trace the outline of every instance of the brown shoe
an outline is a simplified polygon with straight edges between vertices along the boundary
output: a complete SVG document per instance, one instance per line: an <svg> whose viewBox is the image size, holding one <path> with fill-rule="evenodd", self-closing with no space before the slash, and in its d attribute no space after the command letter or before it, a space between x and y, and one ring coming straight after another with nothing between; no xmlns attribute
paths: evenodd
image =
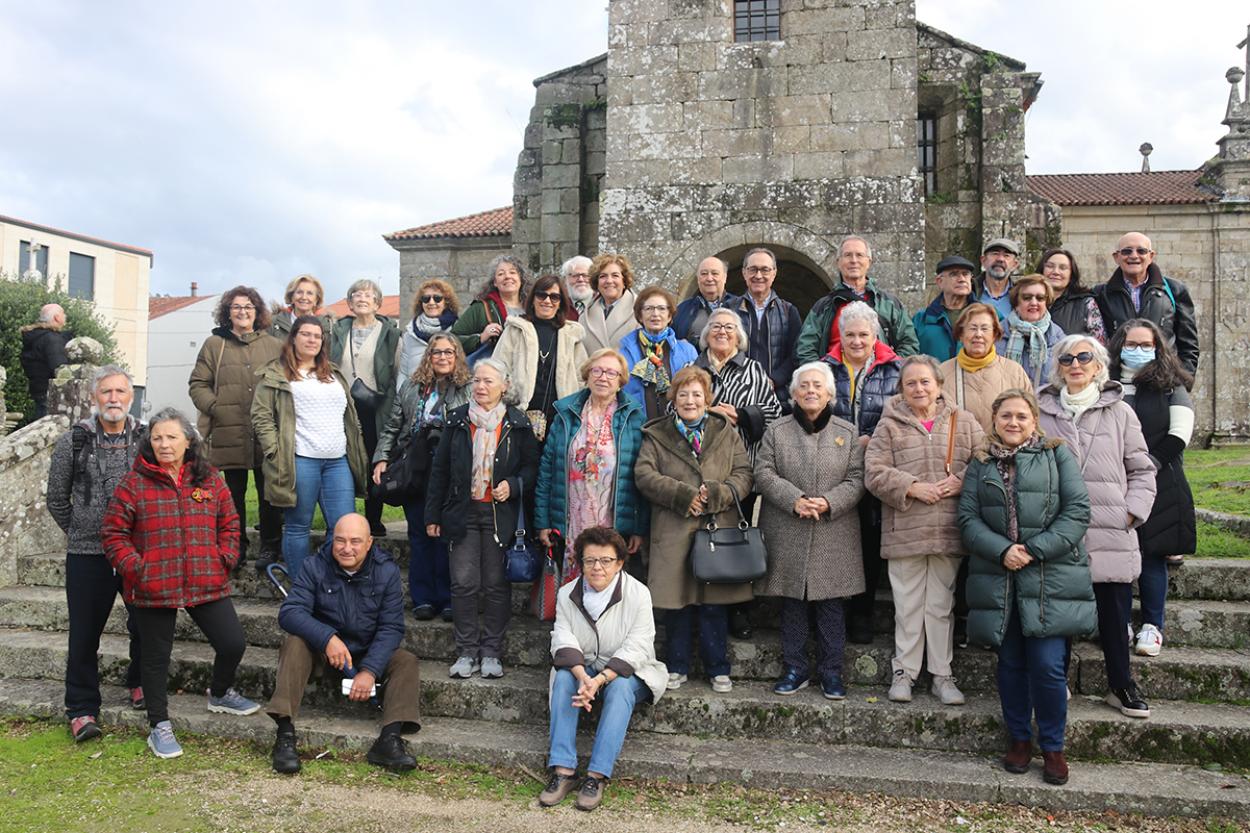
<svg viewBox="0 0 1250 833"><path fill-rule="evenodd" d="M583 781L577 795L575 805L578 810L591 811L598 807L602 799L607 778L599 778L588 775Z"/></svg>
<svg viewBox="0 0 1250 833"><path fill-rule="evenodd" d="M1069 768L1063 751L1056 751L1050 752L1042 751L1044 764L1043 776L1046 783L1057 785L1062 785L1067 783L1069 775Z"/></svg>
<svg viewBox="0 0 1250 833"><path fill-rule="evenodd" d="M1032 751L1031 740L1013 740L1007 752L1003 758L1002 763L1005 770L1011 773L1020 774L1027 772L1032 758Z"/></svg>
<svg viewBox="0 0 1250 833"><path fill-rule="evenodd" d="M540 806L549 807L555 806L562 802L565 798L576 786L576 774L563 775L552 768L549 780L545 788L540 794L538 799Z"/></svg>

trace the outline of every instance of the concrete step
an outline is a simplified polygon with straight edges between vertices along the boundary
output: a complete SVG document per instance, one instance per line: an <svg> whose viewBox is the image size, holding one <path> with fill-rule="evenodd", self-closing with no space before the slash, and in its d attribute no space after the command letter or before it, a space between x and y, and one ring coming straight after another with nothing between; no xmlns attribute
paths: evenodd
<svg viewBox="0 0 1250 833"><path fill-rule="evenodd" d="M787 699L773 695L768 681L738 681L730 694L715 695L703 680L695 680L640 711L635 724L639 730L663 734L690 734L721 738L764 739L992 754L1004 743L998 700L992 693L973 695L965 707L943 707L919 687L912 704L887 703L882 688L852 688L846 701L830 702L811 688ZM1250 767L1250 722L1243 707L1153 700L1151 720L1127 719L1097 699L1078 696L1071 701L1067 737L1069 754L1081 758ZM509 724L546 725L548 670L537 668L508 667L503 680L449 680L444 662L422 662L422 698L424 714ZM0 678L63 679L65 651L64 634L24 630L0 631ZM203 692L207 687L213 651L204 643L179 642L170 669L170 691ZM271 648L249 648L239 669L237 688L252 697L268 697L272 692L277 651ZM125 638L106 634L101 644L101 678L108 684L122 683L127 659ZM307 697L312 706L342 703L331 678L310 687Z"/></svg>
<svg viewBox="0 0 1250 833"><path fill-rule="evenodd" d="M1135 677L1152 696L1166 699L1250 703L1250 663L1245 653L1232 650L1176 647L1169 644L1159 658L1132 658ZM0 588L0 627L67 630L69 621L62 589L45 587ZM730 653L735 679L774 680L782 671L779 632L761 628L750 641L730 640ZM509 666L549 667L550 625L521 614L511 621L503 659ZM850 685L887 686L891 672L892 638L887 634L878 634L872 645L846 645L844 678ZM420 622L408 614L405 645L422 659L452 661L457 655L450 624L437 620ZM234 603L250 645L277 648L285 636L276 621L277 603L238 599ZM954 671L965 691L996 691L993 652L972 648L955 650ZM1076 644L1069 683L1074 692L1096 694L1105 691L1105 672L1100 649L1092 644ZM184 612L179 614L176 633L178 639L204 641L204 636ZM124 606L117 600L105 631L116 634L125 634ZM658 627L658 649L663 653L663 626Z"/></svg>

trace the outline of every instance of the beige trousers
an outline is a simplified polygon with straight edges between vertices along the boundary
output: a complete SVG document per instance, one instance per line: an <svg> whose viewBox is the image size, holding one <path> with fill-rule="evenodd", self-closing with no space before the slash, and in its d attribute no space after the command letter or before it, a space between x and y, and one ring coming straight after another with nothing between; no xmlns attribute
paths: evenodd
<svg viewBox="0 0 1250 833"><path fill-rule="evenodd" d="M953 613L955 582L961 558L941 555L890 558L887 563L895 610L895 655L892 662L894 671L903 670L913 682L920 674L922 657L933 676L950 676L953 645Z"/></svg>

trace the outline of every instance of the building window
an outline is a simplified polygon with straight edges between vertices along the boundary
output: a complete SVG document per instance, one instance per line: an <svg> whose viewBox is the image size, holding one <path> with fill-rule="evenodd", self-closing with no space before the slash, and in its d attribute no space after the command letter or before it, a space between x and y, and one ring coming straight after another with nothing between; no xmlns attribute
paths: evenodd
<svg viewBox="0 0 1250 833"><path fill-rule="evenodd" d="M775 40L780 40L780 0L734 0L735 41L741 42Z"/></svg>
<svg viewBox="0 0 1250 833"><path fill-rule="evenodd" d="M936 193L936 116L929 114L920 114L917 121L918 169L924 180L925 196Z"/></svg>
<svg viewBox="0 0 1250 833"><path fill-rule="evenodd" d="M31 241L20 241L20 247L18 277L22 278L31 267L30 249ZM48 247L41 245L37 252L34 266L46 280L48 276Z"/></svg>
<svg viewBox="0 0 1250 833"><path fill-rule="evenodd" d="M94 279L95 261L94 257L71 252L69 259L69 280L68 291L70 296L86 300L94 300Z"/></svg>

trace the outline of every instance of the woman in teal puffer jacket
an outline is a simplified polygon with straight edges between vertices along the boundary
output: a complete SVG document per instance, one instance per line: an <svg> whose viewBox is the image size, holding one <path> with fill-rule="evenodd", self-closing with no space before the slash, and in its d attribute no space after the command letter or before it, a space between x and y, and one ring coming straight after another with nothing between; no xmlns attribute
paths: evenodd
<svg viewBox="0 0 1250 833"><path fill-rule="evenodd" d="M1011 742L1003 763L1008 772L1025 773L1032 758L1032 719L1035 715L1047 783L1064 784L1069 772L1063 751L1067 709L1066 660L1069 639L1093 634L1097 625L1095 601L1083 539L1090 520L1090 500L1076 458L1062 442L1045 440L1038 429L1039 405L1031 392L1011 388L997 397L992 406L993 423L985 448L974 457L965 474L958 516L963 540L971 556L967 586L969 641L998 649L997 679L1003 716Z"/></svg>

